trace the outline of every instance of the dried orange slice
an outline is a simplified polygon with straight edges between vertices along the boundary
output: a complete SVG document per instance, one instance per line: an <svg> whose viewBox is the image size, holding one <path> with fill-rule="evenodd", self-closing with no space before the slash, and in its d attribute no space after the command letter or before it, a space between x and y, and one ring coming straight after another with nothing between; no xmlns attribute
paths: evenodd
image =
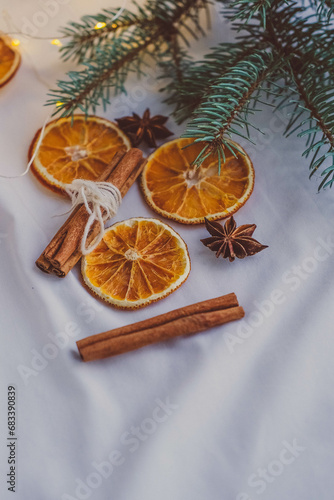
<svg viewBox="0 0 334 500"><path fill-rule="evenodd" d="M133 309L146 306L155 301L162 299L177 289L188 277L190 270L190 260L186 244L182 239L171 227L156 219L133 218L115 224L106 230L103 239L96 249L82 259L82 274L84 282L90 290L109 303L119 308Z"/></svg>
<svg viewBox="0 0 334 500"><path fill-rule="evenodd" d="M232 141L228 142L244 154L239 153L234 149L236 156L226 147L225 152L226 161L222 163L220 174L218 167L218 155L209 155L199 168L192 165L203 148L203 144L196 143L189 147L185 147L192 143L193 139L183 139L172 140L160 147L150 155L141 178L141 186L147 203L158 213L163 216L185 224L197 224L204 223L204 217L210 220L220 219L229 216L238 210L247 200L252 193L254 182L254 170L250 159L243 149L237 144Z"/></svg>
<svg viewBox="0 0 334 500"><path fill-rule="evenodd" d="M113 123L108 120L94 116L74 115L73 124L71 117L62 118L49 122L45 129L43 137L31 167L33 172L40 181L52 190L62 193L65 187L75 179L80 178L88 180L95 180L110 162L116 152L120 150L127 150L131 147L129 138ZM41 129L36 133L29 150L29 161L35 152L41 133Z"/></svg>
<svg viewBox="0 0 334 500"><path fill-rule="evenodd" d="M12 40L8 37L4 35L0 35L0 87L6 84L14 75L18 69L20 65L21 59L20 53L16 47L12 45Z"/></svg>

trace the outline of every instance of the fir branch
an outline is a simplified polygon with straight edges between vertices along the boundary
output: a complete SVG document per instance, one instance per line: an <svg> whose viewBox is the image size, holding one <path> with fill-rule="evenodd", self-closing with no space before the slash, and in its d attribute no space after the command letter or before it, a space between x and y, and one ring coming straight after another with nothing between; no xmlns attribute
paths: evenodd
<svg viewBox="0 0 334 500"><path fill-rule="evenodd" d="M259 93L254 91L259 90L264 82L274 70L275 64L271 54L256 52L246 59L241 61L210 85L210 91L197 110L195 116L190 122L184 135L186 137L195 138L195 142L202 142L207 143L195 163L200 164L209 153L218 154L219 162L225 159L224 148L232 149L226 137L234 134L251 141L249 134L249 127L257 128L249 122L248 115L254 113L254 106L251 110L251 106L259 97ZM244 134L240 129L245 130Z"/></svg>
<svg viewBox="0 0 334 500"><path fill-rule="evenodd" d="M234 14L230 16L231 20L241 20L247 23L255 16L259 17L261 21L261 25L265 28L266 25L267 11L272 8L272 6L275 0L233 0L235 1L229 2L229 6L232 11L234 11Z"/></svg>
<svg viewBox="0 0 334 500"><path fill-rule="evenodd" d="M50 91L48 104L58 106L54 114L62 113L62 116L72 115L77 108L87 114L89 109L95 110L100 103L105 107L110 101L110 89L113 88L115 94L125 91L124 83L130 71L136 71L141 74L145 55L149 55L158 62L166 60L165 44L170 47L171 33L182 35L183 39L187 39L186 35L182 33L182 28L186 28L191 31L189 20L193 23L194 27L199 27L199 12L208 5L209 0L177 0L172 3L167 0L160 1L158 7L155 1L149 0L145 9L138 6L139 13L138 17L131 17L133 24L133 29L126 29L120 34L114 33L113 43L108 43L94 48L94 59L85 59L81 62L87 68L83 71L68 72L69 81L58 81L58 89ZM130 19L128 13L123 13L123 19ZM176 54L166 53L172 59ZM153 45L155 50L146 50ZM104 35L102 31L102 39Z"/></svg>
<svg viewBox="0 0 334 500"><path fill-rule="evenodd" d="M58 89L50 91L49 96L51 97L47 102L48 105L56 106L55 115L61 112L61 116L65 116L72 115L78 108L87 115L90 108L94 113L97 106L102 103L104 110L110 102L110 87L114 87L115 93L125 91L124 84L127 74L132 70L136 70L139 74L141 70L141 61L137 59L138 55L158 38L158 34L156 37L151 37L147 40L139 38L137 39L125 37L120 38L120 45L116 47L106 47L101 54L99 51L94 61L82 63L87 67L84 71L67 73L71 81L64 82L58 81ZM132 49L127 50L128 44Z"/></svg>
<svg viewBox="0 0 334 500"><path fill-rule="evenodd" d="M133 1L134 6L137 8L137 14L125 9L112 10L103 8L102 12L96 15L89 15L81 17L81 22L70 23L68 26L61 29L62 36L69 39L60 49L61 55L65 61L72 59L78 62L82 62L88 59L92 59L97 55L97 51L106 45L112 43L125 30L136 27L143 31L147 31L154 30L157 24L163 24L170 23L170 28L172 32L176 27L191 30L193 36L198 36L191 29L187 19L192 21L196 30L204 34L203 30L198 20L198 13L200 9L207 8L208 0L187 0L184 2L177 0L172 3L167 0L163 0L158 3L152 0L148 0L145 9ZM96 28L100 23L101 27Z"/></svg>
<svg viewBox="0 0 334 500"><path fill-rule="evenodd" d="M162 77L168 78L172 81L161 90L171 95L164 101L175 106L173 115L177 123L181 123L194 113L201 105L206 98L215 79L222 76L242 60L246 59L261 48L260 44L246 43L238 44L226 43L222 43L209 53L205 57L203 61L194 62L190 59L183 65L182 72L182 79L176 79L173 74L173 68L171 62L166 66Z"/></svg>
<svg viewBox="0 0 334 500"><path fill-rule="evenodd" d="M322 172L323 179L319 186L319 190L323 187L331 186L334 182L334 113L333 106L334 102L331 84L334 80L333 54L328 52L328 41L334 37L333 29L323 31L323 25L315 23L310 24L308 20L298 20L299 28L302 23L304 34L310 35L310 30L313 36L308 36L304 54L301 50L301 47L295 44L291 38L294 34L284 38L276 19L271 19L268 24L268 31L271 43L279 56L288 66L294 88L290 88L290 95L297 91L297 96L286 104L293 107L285 133L289 135L301 129L297 136L307 138L306 149L303 154L306 158L313 154L310 165L311 176L315 174L328 158L332 159L332 164ZM322 44L325 36L327 43ZM307 123L308 128L302 129ZM282 107L282 102L277 106Z"/></svg>
<svg viewBox="0 0 334 500"><path fill-rule="evenodd" d="M104 9L100 14L83 16L80 22L69 23L69 26L65 27L60 30L63 37L70 39L60 49L61 56L65 61L73 59L79 63L86 59L92 59L96 56L97 50L107 43L115 36L115 32L132 26L139 23L139 19L133 14L127 10L123 10L120 15L119 10L112 10ZM101 27L96 29L99 22Z"/></svg>
<svg viewBox="0 0 334 500"><path fill-rule="evenodd" d="M292 114L293 117L299 112L297 120L297 124L291 133L301 129L298 135L300 137L307 137L307 148L302 155L307 157L313 153L312 159L310 164L311 176L315 174L328 158L331 160L331 164L321 172L323 179L319 186L319 190L323 187L332 187L334 180L334 93L332 89L328 87L319 86L313 77L313 69L308 66L302 68L296 67L292 61L291 66L291 72L298 92L303 102L299 103ZM304 114L300 115L300 111L307 112L309 117L300 121ZM302 127L308 123L308 127L305 131Z"/></svg>

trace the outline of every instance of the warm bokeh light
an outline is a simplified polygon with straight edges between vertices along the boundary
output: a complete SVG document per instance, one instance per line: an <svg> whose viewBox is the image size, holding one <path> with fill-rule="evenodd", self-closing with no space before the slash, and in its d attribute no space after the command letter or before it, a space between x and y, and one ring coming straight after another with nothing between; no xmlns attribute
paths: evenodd
<svg viewBox="0 0 334 500"><path fill-rule="evenodd" d="M94 29L98 30L99 29L103 28L107 25L106 24L105 22L99 22L95 25Z"/></svg>

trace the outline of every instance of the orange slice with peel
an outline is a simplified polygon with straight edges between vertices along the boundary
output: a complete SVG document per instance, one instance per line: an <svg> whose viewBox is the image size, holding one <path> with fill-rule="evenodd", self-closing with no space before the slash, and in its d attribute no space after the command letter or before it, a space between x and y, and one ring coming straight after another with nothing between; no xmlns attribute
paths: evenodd
<svg viewBox="0 0 334 500"><path fill-rule="evenodd" d="M155 301L160 300L176 290L188 277L190 270L190 260L186 244L183 239L170 227L157 219L133 218L115 224L107 229L102 240L96 249L82 259L82 273L83 281L91 291L115 307L127 309L133 309L146 306Z"/></svg>
<svg viewBox="0 0 334 500"><path fill-rule="evenodd" d="M31 167L33 172L39 180L49 188L60 193L64 193L64 189L75 179L96 180L110 162L117 151L130 149L131 145L127 136L113 123L108 120L94 116L74 115L73 122L71 117L62 118L49 122L45 128L42 140L38 149L37 148L41 133L41 129L36 133L29 150L29 161L37 150L37 152Z"/></svg>
<svg viewBox="0 0 334 500"><path fill-rule="evenodd" d="M12 40L7 36L1 34L0 39L0 87L4 86L14 76L20 65L21 59L20 53L16 47L12 44Z"/></svg>
<svg viewBox="0 0 334 500"><path fill-rule="evenodd" d="M221 219L231 215L244 205L252 192L254 184L254 170L250 159L244 150L233 141L229 141L235 155L227 148L225 148L225 160L222 164L219 172L218 156L213 154L207 157L199 167L192 164L203 148L203 143L195 143L191 146L193 139L180 138L166 143L150 155L141 177L141 185L144 196L151 208L164 217L186 224L197 224L204 223L204 218L211 220Z"/></svg>

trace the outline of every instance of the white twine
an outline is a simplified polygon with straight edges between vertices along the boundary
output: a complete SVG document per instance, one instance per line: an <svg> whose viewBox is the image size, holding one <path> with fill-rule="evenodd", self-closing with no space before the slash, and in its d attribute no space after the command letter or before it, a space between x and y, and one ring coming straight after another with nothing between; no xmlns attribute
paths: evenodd
<svg viewBox="0 0 334 500"><path fill-rule="evenodd" d="M72 210L80 204L84 204L87 211L90 215L85 228L81 242L80 250L83 255L86 255L94 250L98 245L102 239L104 232L104 219L108 219L115 216L122 200L121 194L118 188L114 185L108 182L98 182L81 179L75 179L65 190L70 197L72 202ZM87 238L94 221L98 221L100 226L100 232L92 244L86 249ZM104 216L102 214L102 209L106 212ZM90 202L92 207L88 206Z"/></svg>
<svg viewBox="0 0 334 500"><path fill-rule="evenodd" d="M0 175L1 178L9 179L13 179L25 176L29 171L34 160L39 151L44 135L45 129L52 115L52 111L46 118L42 127L39 138L36 145L35 150L25 170L25 171L20 174L12 176L9 176L1 174Z"/></svg>
<svg viewBox="0 0 334 500"><path fill-rule="evenodd" d="M113 21L117 20L120 15L125 11L128 1L129 0L124 0L122 6L121 6L116 14L112 19L112 21Z"/></svg>

